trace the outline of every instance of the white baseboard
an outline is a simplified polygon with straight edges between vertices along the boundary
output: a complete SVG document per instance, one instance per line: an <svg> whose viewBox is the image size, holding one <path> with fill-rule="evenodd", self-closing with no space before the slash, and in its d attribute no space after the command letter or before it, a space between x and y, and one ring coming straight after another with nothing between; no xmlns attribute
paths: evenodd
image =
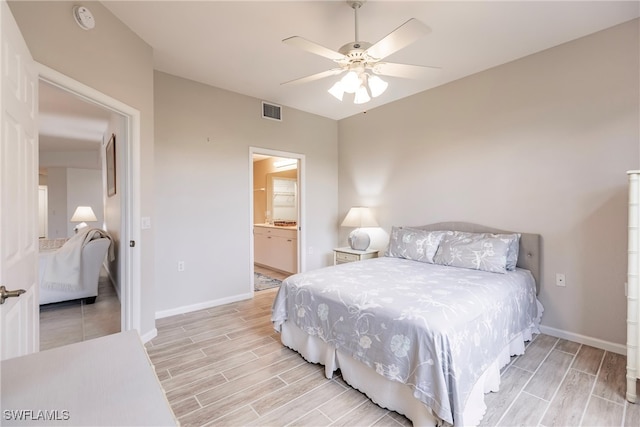
<svg viewBox="0 0 640 427"><path fill-rule="evenodd" d="M157 336L157 330L158 329L154 328L152 330L148 332L143 335L141 335L141 339L143 343L146 343L151 340Z"/></svg>
<svg viewBox="0 0 640 427"><path fill-rule="evenodd" d="M158 319L176 315L188 313L195 311L209 308L230 303L253 298L253 292L249 293L241 294L230 297L214 300L204 302L192 305L178 307L173 309L158 311L155 314L155 318Z"/></svg>
<svg viewBox="0 0 640 427"><path fill-rule="evenodd" d="M542 325L539 328L542 333L555 337L568 340L582 344L591 346L622 355L626 355L626 346L621 344L614 343L607 341L570 332Z"/></svg>

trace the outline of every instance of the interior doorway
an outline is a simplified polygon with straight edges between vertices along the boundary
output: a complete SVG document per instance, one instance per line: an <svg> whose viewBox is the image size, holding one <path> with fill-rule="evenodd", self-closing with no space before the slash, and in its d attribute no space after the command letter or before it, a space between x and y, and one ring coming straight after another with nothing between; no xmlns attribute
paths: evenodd
<svg viewBox="0 0 640 427"><path fill-rule="evenodd" d="M298 154L257 148L252 148L250 153L251 171L250 217L251 237L251 271L253 292L277 287L283 279L290 275L303 271L305 261L303 252L304 208L304 156Z"/></svg>
<svg viewBox="0 0 640 427"><path fill-rule="evenodd" d="M87 227L105 230L113 237L113 246L122 232L118 229L121 222L120 214L115 218L107 213L106 206L113 204L106 195L105 144L112 133L121 133L124 117L101 106L93 104L75 94L40 79L38 92L39 108L39 181L41 197L39 201L40 237L39 270L42 277L48 260L75 232L74 214L80 205L90 209L91 215L81 219ZM90 287L96 286L97 296L90 299L78 297L77 293L55 294L40 288L40 351L120 332L122 307L119 296L121 284L117 272L117 261L105 256L96 268L89 268L90 260L84 260L83 266L95 274L86 273L88 282L82 285Z"/></svg>
<svg viewBox="0 0 640 427"><path fill-rule="evenodd" d="M139 156L140 146L140 112L135 109L42 64L37 64L40 80L56 87L93 105L109 111L116 118L112 125L119 135L117 147L118 187L118 197L111 200L105 199L105 216L104 221L113 224L108 228L116 234L116 252L117 262L113 267L119 286L121 309L120 322L122 331L137 329L144 342L153 337L142 334L141 327L140 251L130 249L140 237L140 221L134 221L134 218L139 218L140 208L140 160Z"/></svg>

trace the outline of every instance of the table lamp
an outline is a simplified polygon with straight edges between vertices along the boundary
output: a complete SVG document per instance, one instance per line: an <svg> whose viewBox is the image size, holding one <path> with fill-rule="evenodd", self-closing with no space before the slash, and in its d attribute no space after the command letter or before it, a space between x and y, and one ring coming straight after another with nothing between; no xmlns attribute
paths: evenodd
<svg viewBox="0 0 640 427"><path fill-rule="evenodd" d="M368 207L352 207L347 214L341 225L344 227L355 227L355 229L350 233L348 239L351 249L364 251L370 246L370 237L367 232L361 229L363 227L376 227L379 225Z"/></svg>
<svg viewBox="0 0 640 427"><path fill-rule="evenodd" d="M77 233L79 229L80 229L85 227L89 225L85 221L93 222L98 220L90 206L78 206L69 222L77 222L81 223L74 228L75 233Z"/></svg>

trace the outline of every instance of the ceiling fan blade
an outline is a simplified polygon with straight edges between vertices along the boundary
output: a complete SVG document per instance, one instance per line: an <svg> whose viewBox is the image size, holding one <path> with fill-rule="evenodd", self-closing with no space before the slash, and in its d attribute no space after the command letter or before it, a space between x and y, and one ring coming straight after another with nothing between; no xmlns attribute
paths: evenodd
<svg viewBox="0 0 640 427"><path fill-rule="evenodd" d="M286 39L282 40L282 42L291 46L299 48L307 51L314 54L322 56L335 61L339 61L344 59L346 57L340 53L298 36L294 36Z"/></svg>
<svg viewBox="0 0 640 427"><path fill-rule="evenodd" d="M370 57L380 60L405 47L419 39L421 37L431 32L431 29L420 21L414 18L412 18L393 31L382 39L367 49L366 52Z"/></svg>
<svg viewBox="0 0 640 427"><path fill-rule="evenodd" d="M440 67L426 66L413 65L393 63L377 63L372 69L373 73L376 74L395 77L419 79L424 77L434 70L442 69Z"/></svg>
<svg viewBox="0 0 640 427"><path fill-rule="evenodd" d="M280 84L282 85L295 84L305 83L317 80L331 76L339 74L345 70L340 68L336 68L318 73L308 76L288 81Z"/></svg>

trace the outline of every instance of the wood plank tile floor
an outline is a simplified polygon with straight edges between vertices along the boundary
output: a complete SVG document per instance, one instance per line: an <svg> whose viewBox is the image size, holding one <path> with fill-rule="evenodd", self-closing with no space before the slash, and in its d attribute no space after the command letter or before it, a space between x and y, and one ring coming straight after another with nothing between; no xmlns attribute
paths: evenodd
<svg viewBox="0 0 640 427"><path fill-rule="evenodd" d="M389 426L412 425L405 417L377 406L364 395L353 389L337 376L330 380L325 378L323 368L307 362L296 353L282 346L270 322L271 305L277 289L256 292L254 299L157 320L158 336L145 345L178 421L184 426L286 426ZM500 392L486 395L488 410L480 425L585 426L640 426L640 405L629 404L625 399L625 356L545 335L539 335L529 344L525 355L513 358L503 370Z"/></svg>

